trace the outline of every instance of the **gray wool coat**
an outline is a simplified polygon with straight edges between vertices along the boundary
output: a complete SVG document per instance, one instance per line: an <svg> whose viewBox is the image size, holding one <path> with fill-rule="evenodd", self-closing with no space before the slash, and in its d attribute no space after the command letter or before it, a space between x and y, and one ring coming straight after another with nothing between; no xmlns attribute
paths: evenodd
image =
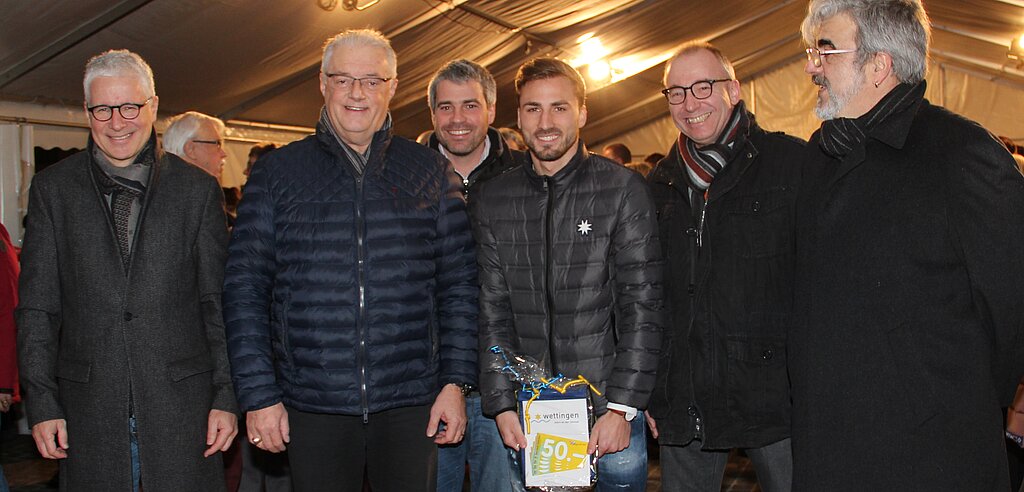
<svg viewBox="0 0 1024 492"><path fill-rule="evenodd" d="M96 181L89 150L74 155L37 174L31 187L20 283L20 303L16 312L21 377L30 424L56 419L67 419L69 457L60 461L60 490L107 492L132 490L128 422L130 407L137 418L143 485L145 491L224 491L221 455L203 458L209 410L238 411L230 381L220 301L227 236L222 193L213 177L170 154L158 155L143 201L127 274L122 265L110 213Z"/></svg>

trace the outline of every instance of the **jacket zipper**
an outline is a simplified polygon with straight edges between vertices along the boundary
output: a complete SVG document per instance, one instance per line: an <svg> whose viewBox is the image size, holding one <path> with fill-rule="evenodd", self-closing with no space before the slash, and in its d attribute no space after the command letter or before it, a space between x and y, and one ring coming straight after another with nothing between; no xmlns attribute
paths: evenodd
<svg viewBox="0 0 1024 492"><path fill-rule="evenodd" d="M707 190L704 193L704 204L701 210L701 214L698 226L697 235L697 244L699 250L703 245L703 236L705 225L706 211L708 204L708 200L709 194Z"/></svg>
<svg viewBox="0 0 1024 492"><path fill-rule="evenodd" d="M545 278L544 280L547 309L549 357L551 365L551 374L553 377L559 375L555 358L554 327L554 303L552 293L552 263L551 259L552 241L552 227L554 204L554 183L549 177L545 176L543 182L544 188L548 193L545 227L545 256L544 260L545 268Z"/></svg>
<svg viewBox="0 0 1024 492"><path fill-rule="evenodd" d="M692 269L696 285L697 281L696 277L702 256L709 256L712 251L703 249L703 242L706 226L706 215L709 205L710 187L704 191L704 202L698 227L697 244L697 260ZM695 437L699 437L703 444L704 436L703 432L707 425L706 419L698 407L695 424ZM715 349L710 351L711 363L711 381L717 381L717 360L719 355ZM712 383L710 400L712 407L717 399L718 386ZM711 340L716 340L715 323L709 320L708 328L711 332ZM696 294L693 300L693 308L692 313L696 315L698 308ZM703 278L707 278L707 270L703 272ZM711 259L707 258L704 264L709 264Z"/></svg>
<svg viewBox="0 0 1024 492"><path fill-rule="evenodd" d="M368 400L366 378L366 345L364 324L365 314L365 276L364 225L363 202L363 177L359 175L356 179L357 192L356 205L357 264L359 313L357 323L357 332L359 340L359 351L358 358L360 382L360 388L363 423L368 423Z"/></svg>

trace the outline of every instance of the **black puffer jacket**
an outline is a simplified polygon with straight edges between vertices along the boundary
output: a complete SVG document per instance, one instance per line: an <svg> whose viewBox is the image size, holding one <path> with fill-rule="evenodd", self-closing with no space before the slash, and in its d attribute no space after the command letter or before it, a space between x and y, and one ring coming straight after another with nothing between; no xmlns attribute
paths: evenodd
<svg viewBox="0 0 1024 492"><path fill-rule="evenodd" d="M645 409L653 387L663 324L660 246L657 239L657 226L650 192L639 174L599 156L589 154L581 144L573 160L553 177L538 176L524 154L524 165L484 183L470 207L478 244L481 289L480 338L482 350L496 344L535 358L553 374L583 375L604 394L595 398L595 412L603 415L608 401ZM515 408L514 384L501 374L487 370L488 355L481 356L481 388L484 414L493 415Z"/></svg>
<svg viewBox="0 0 1024 492"><path fill-rule="evenodd" d="M794 213L799 171L796 161L803 144L799 140L779 133L767 133L753 123L746 146L721 172L710 187L700 252L697 247L698 222L689 203L686 174L676 145L648 177L658 210L660 235L666 258L665 285L671 320L665 334L666 341L650 411L657 423L661 445L685 445L694 439L698 417L702 419L703 449L761 447L789 436L791 407L786 362L786 341L791 312L794 268Z"/></svg>

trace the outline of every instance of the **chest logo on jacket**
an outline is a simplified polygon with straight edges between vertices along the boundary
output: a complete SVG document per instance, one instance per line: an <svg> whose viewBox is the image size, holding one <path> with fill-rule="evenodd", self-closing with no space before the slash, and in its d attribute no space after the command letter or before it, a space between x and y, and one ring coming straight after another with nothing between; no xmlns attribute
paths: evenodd
<svg viewBox="0 0 1024 492"><path fill-rule="evenodd" d="M582 219L577 226L578 231L581 235L585 236L589 234L592 229L592 225L588 219Z"/></svg>

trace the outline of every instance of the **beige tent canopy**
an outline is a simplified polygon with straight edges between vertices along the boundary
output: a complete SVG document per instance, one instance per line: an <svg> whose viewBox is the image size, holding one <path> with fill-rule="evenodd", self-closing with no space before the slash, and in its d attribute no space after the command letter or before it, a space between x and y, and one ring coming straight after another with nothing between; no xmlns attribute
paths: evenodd
<svg viewBox="0 0 1024 492"><path fill-rule="evenodd" d="M397 133L412 137L431 126L424 92L431 73L443 62L460 56L480 61L494 73L499 85L498 126L514 126L516 118L512 81L518 65L535 56L548 55L584 62L580 39L598 39L612 72L602 80L589 79L589 122L582 135L592 147L623 139L639 154L665 150L675 133L660 93L663 62L676 45L695 38L715 42L735 63L748 101L764 126L807 136L817 123L810 114L814 91L802 71L803 45L797 29L808 5L805 0L111 0L40 1L0 0L0 122L16 119L35 128L36 145L64 141L69 131L84 140L81 77L83 63L92 55L111 48L128 48L141 54L154 67L162 117L192 109L230 119L231 161L224 179L240 182L239 169L249 142L261 139L288 140L300 137L315 123L322 100L316 84L322 40L346 28L375 27L390 37L399 56L399 88L391 107ZM989 126L995 132L1024 140L1024 71L1006 57L1007 45L1024 30L1024 0L924 0L934 28L929 97ZM589 77L589 64L580 68Z"/></svg>

